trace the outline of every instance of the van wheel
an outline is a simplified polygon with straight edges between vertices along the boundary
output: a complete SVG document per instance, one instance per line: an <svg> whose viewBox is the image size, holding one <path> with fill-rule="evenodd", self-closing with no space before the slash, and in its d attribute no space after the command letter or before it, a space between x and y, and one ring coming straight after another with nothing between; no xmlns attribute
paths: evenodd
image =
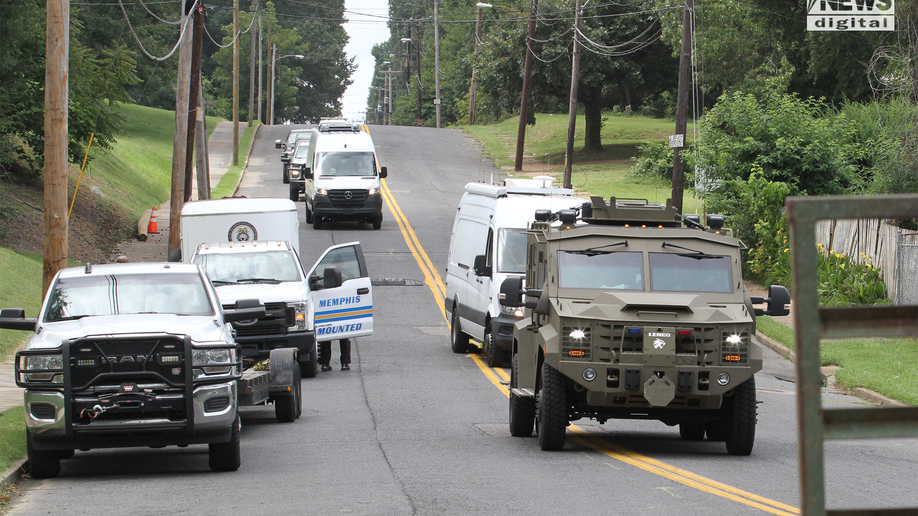
<svg viewBox="0 0 918 516"><path fill-rule="evenodd" d="M492 334L489 330L484 336L484 347L486 358L486 362L489 367L499 367L503 365L505 359L503 351L497 347L493 340Z"/></svg>
<svg viewBox="0 0 918 516"><path fill-rule="evenodd" d="M321 217L313 212L312 219L312 223L313 229L320 229L321 225Z"/></svg>
<svg viewBox="0 0 918 516"><path fill-rule="evenodd" d="M452 313L450 338L451 348L454 353L467 353L469 346L469 336L461 331L458 315L457 311L459 307L455 307Z"/></svg>
<svg viewBox="0 0 918 516"><path fill-rule="evenodd" d="M381 229L382 221L382 215L381 213L373 217L372 222L372 226L374 230L378 230Z"/></svg>
<svg viewBox="0 0 918 516"><path fill-rule="evenodd" d="M305 203L305 211L306 223L308 224L312 224L313 222L314 216L312 211L310 208L308 201L306 202Z"/></svg>

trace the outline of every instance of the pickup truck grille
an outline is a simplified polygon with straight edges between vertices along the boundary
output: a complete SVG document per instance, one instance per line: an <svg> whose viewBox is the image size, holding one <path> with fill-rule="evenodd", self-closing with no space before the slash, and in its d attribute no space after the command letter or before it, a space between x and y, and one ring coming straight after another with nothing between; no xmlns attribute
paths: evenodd
<svg viewBox="0 0 918 516"><path fill-rule="evenodd" d="M117 385L128 383L152 383L161 382L176 387L184 385L186 360L184 343L180 338L169 336L149 339L81 339L70 342L70 358L71 386L74 391L80 391L94 386Z"/></svg>
<svg viewBox="0 0 918 516"><path fill-rule="evenodd" d="M351 190L341 189L339 190L329 190L328 195L330 201L337 207L344 207L361 206L365 204L368 198L368 190L364 189L357 189Z"/></svg>
<svg viewBox="0 0 918 516"><path fill-rule="evenodd" d="M282 302L277 302L273 303L265 303L266 316L250 323L240 322L232 323L238 337L251 337L277 335L284 335L288 333L288 327L295 325L295 315L293 307L287 307L286 303ZM227 310L235 308L231 305L224 305L223 308Z"/></svg>

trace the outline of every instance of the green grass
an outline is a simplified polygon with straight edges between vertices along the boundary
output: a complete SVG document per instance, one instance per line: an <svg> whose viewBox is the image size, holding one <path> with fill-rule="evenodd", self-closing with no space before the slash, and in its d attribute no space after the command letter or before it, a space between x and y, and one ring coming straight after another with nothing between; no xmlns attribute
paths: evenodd
<svg viewBox="0 0 918 516"><path fill-rule="evenodd" d="M0 268L3 278L0 282L0 308L24 308L27 317L36 317L40 308L42 287L42 258L39 254L27 255L20 254L8 249L0 248ZM0 360L8 359L29 336L28 332L17 330L0 330Z"/></svg>
<svg viewBox="0 0 918 516"><path fill-rule="evenodd" d="M26 447L25 422L24 409L20 406L11 408L0 414L0 475L4 472L16 462L26 455ZM2 492L0 492L0 497L2 497Z"/></svg>

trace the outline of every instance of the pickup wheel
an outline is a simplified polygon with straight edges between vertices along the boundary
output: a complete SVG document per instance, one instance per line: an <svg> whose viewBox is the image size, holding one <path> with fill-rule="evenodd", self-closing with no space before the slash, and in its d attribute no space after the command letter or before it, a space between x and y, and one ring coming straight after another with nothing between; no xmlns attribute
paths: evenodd
<svg viewBox="0 0 918 516"><path fill-rule="evenodd" d="M728 415L728 420L726 426L726 447L729 455L746 456L750 455L754 444L757 415L757 403L754 376L750 379L736 387L733 392L733 396L727 399L726 407Z"/></svg>
<svg viewBox="0 0 918 516"><path fill-rule="evenodd" d="M35 450L33 446L31 432L27 432L27 445L28 471L31 476L36 479L53 478L58 476L60 472L60 464L61 452L52 450Z"/></svg>
<svg viewBox="0 0 918 516"><path fill-rule="evenodd" d="M505 355L503 351L494 344L492 333L489 330L484 336L483 348L484 347L486 362L489 367L501 367L505 360Z"/></svg>
<svg viewBox="0 0 918 516"><path fill-rule="evenodd" d="M208 448L209 456L209 466L212 471L237 471L241 465L241 453L240 438L241 420L239 415L237 414L233 424L230 441L223 443L210 443Z"/></svg>
<svg viewBox="0 0 918 516"><path fill-rule="evenodd" d="M294 422L299 416L301 412L301 401L300 397L301 391L301 379L299 367L293 367L293 381L292 390L290 395L279 396L275 398L275 414L278 421L284 423Z"/></svg>
<svg viewBox="0 0 918 516"><path fill-rule="evenodd" d="M290 180L289 171L289 166L286 162L283 166L283 183L285 184L289 184Z"/></svg>
<svg viewBox="0 0 918 516"><path fill-rule="evenodd" d="M289 187L289 192L290 200L297 202L299 199L300 193L298 188L296 184L291 183Z"/></svg>
<svg viewBox="0 0 918 516"><path fill-rule="evenodd" d="M299 362L300 372L302 378L313 378L318 374L317 346L315 344L308 360Z"/></svg>
<svg viewBox="0 0 918 516"><path fill-rule="evenodd" d="M537 428L540 447L543 451L557 451L564 448L566 428L568 424L565 378L557 369L543 363L542 368L542 384L538 396Z"/></svg>
<svg viewBox="0 0 918 516"><path fill-rule="evenodd" d="M452 310L450 340L451 348L454 353L467 353L469 346L469 336L461 331L458 315L458 305Z"/></svg>
<svg viewBox="0 0 918 516"><path fill-rule="evenodd" d="M519 359L518 354L513 354L510 384L511 389L509 403L509 425L511 435L515 437L530 437L533 431L535 416L535 402L534 398L526 398L517 396L513 393L512 389L518 387L518 363Z"/></svg>

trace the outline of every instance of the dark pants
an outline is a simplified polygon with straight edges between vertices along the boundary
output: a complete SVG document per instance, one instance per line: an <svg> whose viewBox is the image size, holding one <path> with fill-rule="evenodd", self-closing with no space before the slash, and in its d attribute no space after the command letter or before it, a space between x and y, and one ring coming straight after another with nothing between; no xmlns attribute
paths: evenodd
<svg viewBox="0 0 918 516"><path fill-rule="evenodd" d="M319 353L318 360L320 365L327 366L330 364L331 354L331 341L326 341L318 343L319 349ZM351 343L349 339L339 339L340 349L340 361L342 365L349 364L351 360Z"/></svg>

